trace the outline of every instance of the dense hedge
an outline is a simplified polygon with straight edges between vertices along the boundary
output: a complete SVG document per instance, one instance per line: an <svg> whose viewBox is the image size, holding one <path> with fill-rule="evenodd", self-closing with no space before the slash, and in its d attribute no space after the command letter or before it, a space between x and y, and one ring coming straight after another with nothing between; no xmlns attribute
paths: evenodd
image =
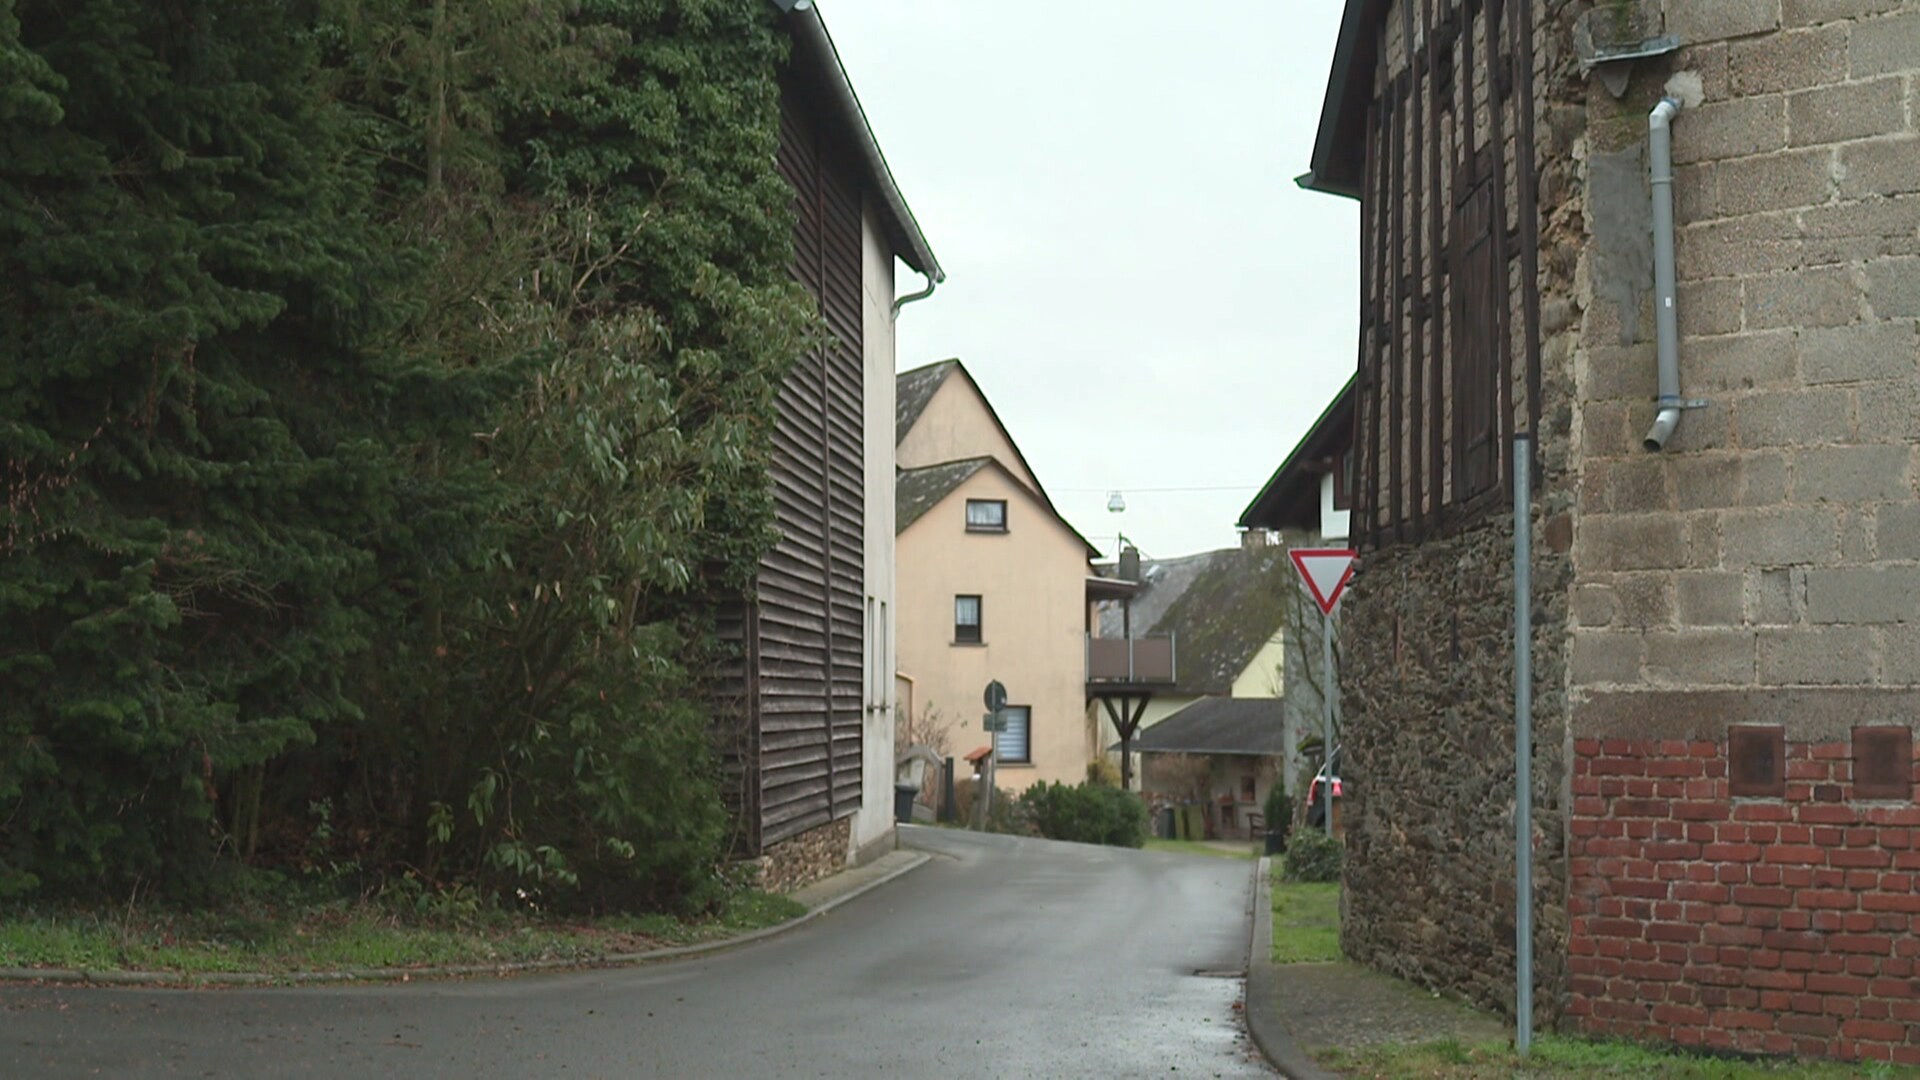
<svg viewBox="0 0 1920 1080"><path fill-rule="evenodd" d="M758 0L174 0L0 0L0 613L0 896L215 893L241 865L330 873L359 888L398 873L561 905L708 902L725 839L702 680L712 661L712 605L745 581L770 535L765 445L778 378L815 332L809 306L788 279L790 196L774 165L781 38Z"/></svg>
<svg viewBox="0 0 1920 1080"><path fill-rule="evenodd" d="M1021 804L1034 829L1040 835L1051 839L1136 848L1143 847L1148 835L1149 810L1136 793L1096 783L1084 783L1078 786L1042 782L1031 787L1022 795Z"/></svg>
<svg viewBox="0 0 1920 1080"><path fill-rule="evenodd" d="M1341 880L1343 860L1343 847L1339 841L1316 829L1302 828L1291 835L1287 842L1285 852L1285 876L1287 880L1302 882L1337 882Z"/></svg>

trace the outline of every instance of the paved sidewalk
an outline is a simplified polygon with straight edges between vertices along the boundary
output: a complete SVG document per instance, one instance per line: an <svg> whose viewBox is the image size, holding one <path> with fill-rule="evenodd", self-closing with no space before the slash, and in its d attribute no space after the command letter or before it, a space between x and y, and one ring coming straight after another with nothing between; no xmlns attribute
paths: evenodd
<svg viewBox="0 0 1920 1080"><path fill-rule="evenodd" d="M1357 965L1346 963L1275 964L1271 959L1272 926L1269 858L1257 862L1253 928L1249 958L1245 1018L1256 1043L1280 1072L1297 1080L1320 1080L1336 1076L1313 1060L1312 1051L1389 1043L1419 1043L1452 1038L1468 1043L1500 1039L1508 1030L1491 1017Z"/></svg>
<svg viewBox="0 0 1920 1080"><path fill-rule="evenodd" d="M368 968L269 974L250 972L214 973L151 972L118 970L104 971L39 968L0 968L0 983L19 982L128 986L261 986L375 982L406 982L444 978L497 977L516 974L649 964L722 951L777 935L812 921L855 897L891 881L929 862L931 855L899 847L868 863L797 890L792 897L809 908L805 914L780 924L722 940L586 959L562 959L489 964L471 964L416 968Z"/></svg>

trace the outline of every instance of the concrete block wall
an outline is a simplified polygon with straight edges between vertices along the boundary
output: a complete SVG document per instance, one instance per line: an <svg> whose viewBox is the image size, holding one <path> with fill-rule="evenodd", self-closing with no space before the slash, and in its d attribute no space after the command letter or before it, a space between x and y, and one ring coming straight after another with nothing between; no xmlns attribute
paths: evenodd
<svg viewBox="0 0 1920 1080"><path fill-rule="evenodd" d="M1920 85L1920 5L1907 0L1753 0L1713 5L1672 0L1667 25L1692 43L1668 68L1700 74L1708 100L1674 121L1682 388L1710 404L1687 414L1669 453L1649 456L1638 445L1651 416L1656 374L1647 283L1635 291L1636 311L1596 311L1577 355L1581 437L1573 678L1577 686L1910 685L1920 673L1920 263L1920 132L1914 120ZM1665 72L1651 72L1622 104L1595 89L1591 110L1640 120ZM1597 153L1639 154L1643 130ZM1595 265L1597 291L1607 293L1610 267ZM1640 226L1642 221L1597 219L1594 228ZM1622 198L1646 198L1643 183Z"/></svg>
<svg viewBox="0 0 1920 1080"><path fill-rule="evenodd" d="M1920 984L1913 982L1913 808L1855 798L1841 757L1848 723L1917 724L1912 688L1920 685L1920 104L1920 3L1915 0L1665 0L1665 26L1687 45L1666 63L1644 64L1619 102L1595 82L1588 90L1581 181L1569 195L1583 206L1593 242L1581 261L1582 319L1571 362L1575 383L1573 577L1568 626L1570 1000L1566 1015L1579 1027L1734 1049L1920 1061ZM1645 117L1670 74L1697 74L1706 99L1674 120L1681 393L1710 403L1687 414L1666 453L1641 450L1656 394L1650 267L1623 238L1646 228ZM1796 782L1783 798L1733 799L1727 791L1727 728L1754 722L1781 726Z"/></svg>

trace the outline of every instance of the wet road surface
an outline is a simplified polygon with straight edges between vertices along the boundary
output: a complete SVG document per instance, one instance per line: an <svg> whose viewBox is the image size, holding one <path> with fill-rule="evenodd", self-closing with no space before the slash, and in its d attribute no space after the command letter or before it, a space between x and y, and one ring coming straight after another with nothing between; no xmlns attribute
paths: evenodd
<svg viewBox="0 0 1920 1080"><path fill-rule="evenodd" d="M168 991L18 987L0 989L0 1076L581 1077L1022 1077L1268 1076L1237 1015L1249 929L1250 864L1246 861L1134 851L917 828L902 830L906 844L934 853L933 862L788 934L706 958L637 968L507 980L301 989Z"/></svg>

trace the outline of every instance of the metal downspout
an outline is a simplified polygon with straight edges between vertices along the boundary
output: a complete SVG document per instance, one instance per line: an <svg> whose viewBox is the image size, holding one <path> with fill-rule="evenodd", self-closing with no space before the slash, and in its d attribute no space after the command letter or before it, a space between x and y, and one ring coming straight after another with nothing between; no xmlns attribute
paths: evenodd
<svg viewBox="0 0 1920 1080"><path fill-rule="evenodd" d="M919 291L901 296L893 301L891 307L892 314L897 318L900 311L906 305L923 300L931 296L937 287L939 282L936 277L929 275L926 279L927 283L925 288Z"/></svg>
<svg viewBox="0 0 1920 1080"><path fill-rule="evenodd" d="M1665 96L1649 115L1656 329L1659 411L1642 445L1649 451L1661 451L1675 431L1683 410L1691 405L1680 397L1679 382L1670 122L1683 105L1677 97Z"/></svg>

